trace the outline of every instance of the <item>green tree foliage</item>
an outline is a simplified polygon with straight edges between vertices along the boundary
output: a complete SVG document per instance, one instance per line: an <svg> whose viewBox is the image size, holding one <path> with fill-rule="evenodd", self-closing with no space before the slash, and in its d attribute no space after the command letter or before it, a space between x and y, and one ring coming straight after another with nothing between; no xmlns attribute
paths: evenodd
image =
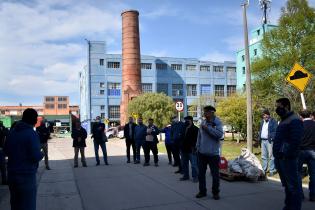
<svg viewBox="0 0 315 210"><path fill-rule="evenodd" d="M146 122L147 122L149 118L155 119L154 120L155 125L161 128L165 126L170 123L170 120L173 115L174 117L175 111L175 105L172 99L164 94L165 93L145 93L135 98L131 101L129 102L128 109L128 113L131 117L132 113L136 113L139 116L143 117L145 123Z"/></svg>
<svg viewBox="0 0 315 210"><path fill-rule="evenodd" d="M217 116L222 120L224 124L232 126L234 129L240 133L244 141L245 138L246 140L247 126L246 101L246 97L243 95L234 95L223 99L219 101L216 108L217 110ZM261 118L262 108L257 105L259 104L253 103L253 138L256 139L259 130L259 125Z"/></svg>
<svg viewBox="0 0 315 210"><path fill-rule="evenodd" d="M266 33L262 42L262 57L261 57L253 62L252 67L254 78L253 88L254 94L257 97L258 103L266 107L273 107L275 98L280 97L288 97L291 101L294 109L299 110L302 108L300 96L299 92L292 86L285 81L285 78L289 73L295 62L298 62L314 75L315 71L315 12L314 8L309 7L307 0L288 0L285 8L282 8L282 14L279 20L278 28ZM314 77L305 91L306 102L308 107L314 109L315 99L315 86Z"/></svg>

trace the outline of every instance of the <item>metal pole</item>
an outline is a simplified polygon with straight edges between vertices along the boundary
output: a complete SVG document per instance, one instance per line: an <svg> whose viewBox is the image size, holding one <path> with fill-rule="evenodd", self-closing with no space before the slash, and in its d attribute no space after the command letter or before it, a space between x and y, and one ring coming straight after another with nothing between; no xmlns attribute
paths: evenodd
<svg viewBox="0 0 315 210"><path fill-rule="evenodd" d="M304 94L302 93L300 93L302 103L303 109L304 110L306 110L307 109L305 101Z"/></svg>
<svg viewBox="0 0 315 210"><path fill-rule="evenodd" d="M250 62L249 49L248 36L247 17L246 13L246 9L248 5L248 1L242 5L243 9L243 15L244 33L245 51L246 71L246 87L247 107L247 149L252 152L253 150L252 130L253 121L252 114L252 104L251 85L251 81Z"/></svg>

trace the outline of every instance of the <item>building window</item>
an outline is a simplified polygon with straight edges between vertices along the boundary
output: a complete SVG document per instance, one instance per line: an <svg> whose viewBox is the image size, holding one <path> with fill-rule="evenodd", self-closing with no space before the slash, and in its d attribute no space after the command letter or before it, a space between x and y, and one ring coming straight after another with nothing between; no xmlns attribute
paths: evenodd
<svg viewBox="0 0 315 210"><path fill-rule="evenodd" d="M105 83L103 82L100 83L100 88L105 88Z"/></svg>
<svg viewBox="0 0 315 210"><path fill-rule="evenodd" d="M254 49L254 56L257 56L257 49Z"/></svg>
<svg viewBox="0 0 315 210"><path fill-rule="evenodd" d="M171 64L171 69L174 70L182 70L182 64Z"/></svg>
<svg viewBox="0 0 315 210"><path fill-rule="evenodd" d="M107 62L107 68L120 68L120 62Z"/></svg>
<svg viewBox="0 0 315 210"><path fill-rule="evenodd" d="M236 93L236 86L234 85L228 85L227 88L227 96L231 96Z"/></svg>
<svg viewBox="0 0 315 210"><path fill-rule="evenodd" d="M197 90L196 86L198 85L192 84L188 84L187 87L187 96L197 96L197 91L196 88Z"/></svg>
<svg viewBox="0 0 315 210"><path fill-rule="evenodd" d="M55 105L53 104L46 104L45 107L47 109L55 109Z"/></svg>
<svg viewBox="0 0 315 210"><path fill-rule="evenodd" d="M236 67L227 67L227 72L232 72L232 73L236 72Z"/></svg>
<svg viewBox="0 0 315 210"><path fill-rule="evenodd" d="M58 104L58 109L67 109L67 104Z"/></svg>
<svg viewBox="0 0 315 210"><path fill-rule="evenodd" d="M210 71L210 66L201 65L200 67L200 71Z"/></svg>
<svg viewBox="0 0 315 210"><path fill-rule="evenodd" d="M242 71L244 75L246 72L245 67L242 67Z"/></svg>
<svg viewBox="0 0 315 210"><path fill-rule="evenodd" d="M58 101L67 101L67 98L65 97L58 97Z"/></svg>
<svg viewBox="0 0 315 210"><path fill-rule="evenodd" d="M245 59L245 55L242 55L242 60L244 63Z"/></svg>
<svg viewBox="0 0 315 210"><path fill-rule="evenodd" d="M195 71L196 69L196 65L186 65L186 70Z"/></svg>
<svg viewBox="0 0 315 210"><path fill-rule="evenodd" d="M214 72L223 72L223 66L214 66Z"/></svg>
<svg viewBox="0 0 315 210"><path fill-rule="evenodd" d="M257 30L257 34L259 37L260 33L260 30Z"/></svg>
<svg viewBox="0 0 315 210"><path fill-rule="evenodd" d="M172 84L172 96L183 96L183 85L181 84Z"/></svg>
<svg viewBox="0 0 315 210"><path fill-rule="evenodd" d="M224 97L224 85L215 85L215 96Z"/></svg>
<svg viewBox="0 0 315 210"><path fill-rule="evenodd" d="M100 90L100 95L104 95L105 91L104 90Z"/></svg>
<svg viewBox="0 0 315 210"><path fill-rule="evenodd" d="M46 97L46 102L54 102L55 100L55 98L53 97Z"/></svg>
<svg viewBox="0 0 315 210"><path fill-rule="evenodd" d="M117 118L115 119L120 118L120 106L109 106L109 113L108 111L109 115L109 118Z"/></svg>
<svg viewBox="0 0 315 210"><path fill-rule="evenodd" d="M167 70L167 64L163 63L156 63L156 69L159 70Z"/></svg>
<svg viewBox="0 0 315 210"><path fill-rule="evenodd" d="M141 63L141 69L152 69L152 64L150 63Z"/></svg>
<svg viewBox="0 0 315 210"><path fill-rule="evenodd" d="M102 120L103 119L105 118L105 113L101 113L100 115L102 116L100 116Z"/></svg>
<svg viewBox="0 0 315 210"><path fill-rule="evenodd" d="M152 91L152 84L150 83L143 83L142 86L142 93L151 93Z"/></svg>
<svg viewBox="0 0 315 210"><path fill-rule="evenodd" d="M166 93L164 94L168 95L168 84L167 83L163 84L165 83L158 83L157 86L157 92L160 93Z"/></svg>
<svg viewBox="0 0 315 210"><path fill-rule="evenodd" d="M100 65L103 66L104 66L104 59L100 59L99 62L100 60Z"/></svg>
<svg viewBox="0 0 315 210"><path fill-rule="evenodd" d="M211 95L211 85L201 85L201 87L200 94L203 95Z"/></svg>
<svg viewBox="0 0 315 210"><path fill-rule="evenodd" d="M105 110L105 105L101 105L100 108L101 110Z"/></svg>
<svg viewBox="0 0 315 210"><path fill-rule="evenodd" d="M120 96L121 87L120 83L108 83L108 96Z"/></svg>
<svg viewBox="0 0 315 210"><path fill-rule="evenodd" d="M197 117L197 106L187 106L187 111L188 115L193 117Z"/></svg>

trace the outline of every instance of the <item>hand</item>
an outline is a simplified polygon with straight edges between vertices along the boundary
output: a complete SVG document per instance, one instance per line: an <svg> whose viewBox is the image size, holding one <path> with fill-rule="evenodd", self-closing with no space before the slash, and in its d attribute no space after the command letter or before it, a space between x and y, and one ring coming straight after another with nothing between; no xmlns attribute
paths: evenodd
<svg viewBox="0 0 315 210"><path fill-rule="evenodd" d="M205 130L209 128L205 125L200 126L203 127L201 128Z"/></svg>

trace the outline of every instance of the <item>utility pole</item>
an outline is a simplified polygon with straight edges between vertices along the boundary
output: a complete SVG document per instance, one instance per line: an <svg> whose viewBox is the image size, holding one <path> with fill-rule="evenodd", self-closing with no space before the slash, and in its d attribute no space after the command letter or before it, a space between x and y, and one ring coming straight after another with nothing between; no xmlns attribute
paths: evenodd
<svg viewBox="0 0 315 210"><path fill-rule="evenodd" d="M252 111L252 103L251 84L251 80L250 63L249 48L248 33L247 20L246 9L249 5L249 0L248 0L242 4L243 10L243 14L244 34L245 52L246 72L246 87L247 107L247 149L252 152L253 150L253 141L252 136L253 138L252 131L253 122Z"/></svg>

